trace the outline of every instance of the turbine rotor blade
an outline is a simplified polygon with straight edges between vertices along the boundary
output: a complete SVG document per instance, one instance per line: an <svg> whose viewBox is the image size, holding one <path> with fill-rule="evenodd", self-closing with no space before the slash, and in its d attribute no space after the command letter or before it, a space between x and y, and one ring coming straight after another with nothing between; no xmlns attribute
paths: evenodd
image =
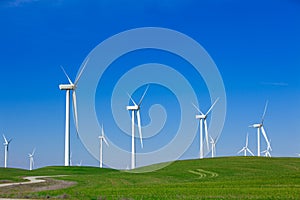
<svg viewBox="0 0 300 200"><path fill-rule="evenodd" d="M218 102L219 98L219 96L212 105L205 115L208 115L216 104Z"/></svg>
<svg viewBox="0 0 300 200"><path fill-rule="evenodd" d="M265 131L263 125L261 128L261 131L266 141L268 146L270 146L270 144Z"/></svg>
<svg viewBox="0 0 300 200"><path fill-rule="evenodd" d="M210 135L210 143L214 144L214 141L212 137Z"/></svg>
<svg viewBox="0 0 300 200"><path fill-rule="evenodd" d="M4 134L3 133L3 137L4 139L6 144L8 144L8 142Z"/></svg>
<svg viewBox="0 0 300 200"><path fill-rule="evenodd" d="M103 140L108 147L109 147L109 145L105 137L103 137Z"/></svg>
<svg viewBox="0 0 300 200"><path fill-rule="evenodd" d="M102 138L100 139L104 139L103 140L108 147L109 145L104 135L104 127L102 123Z"/></svg>
<svg viewBox="0 0 300 200"><path fill-rule="evenodd" d="M80 79L83 73L84 69L85 69L87 64L89 60L89 58L85 61L84 65L79 73L79 74L75 81L74 85L77 86L78 82Z"/></svg>
<svg viewBox="0 0 300 200"><path fill-rule="evenodd" d="M270 138L267 149L270 149L268 150L272 151L271 144L271 140Z"/></svg>
<svg viewBox="0 0 300 200"><path fill-rule="evenodd" d="M244 151L244 148L241 149L241 150L236 153L239 154Z"/></svg>
<svg viewBox="0 0 300 200"><path fill-rule="evenodd" d="M246 141L246 147L248 147L248 134L247 132Z"/></svg>
<svg viewBox="0 0 300 200"><path fill-rule="evenodd" d="M251 150L247 148L246 150L253 156L255 155L251 152Z"/></svg>
<svg viewBox="0 0 300 200"><path fill-rule="evenodd" d="M263 124L266 112L268 105L268 101L267 99L266 104L264 110L264 112L262 116L262 122L261 123Z"/></svg>
<svg viewBox="0 0 300 200"><path fill-rule="evenodd" d="M137 106L137 105L130 95L129 94L128 92L127 94L128 96L131 100L134 105Z"/></svg>
<svg viewBox="0 0 300 200"><path fill-rule="evenodd" d="M140 106L149 88L149 84L148 84L140 100L138 104L138 106Z"/></svg>
<svg viewBox="0 0 300 200"><path fill-rule="evenodd" d="M66 72L64 68L61 66L62 69L70 84L74 84L73 83Z"/></svg>
<svg viewBox="0 0 300 200"><path fill-rule="evenodd" d="M197 111L202 115L204 115L198 107L193 103L192 104Z"/></svg>
<svg viewBox="0 0 300 200"><path fill-rule="evenodd" d="M140 110L137 110L137 120L138 124L139 134L141 145L142 149L143 147L142 135L141 126L141 121L140 114Z"/></svg>
<svg viewBox="0 0 300 200"><path fill-rule="evenodd" d="M78 120L77 105L76 94L75 90L73 90L72 96L73 102L72 100L73 104L73 111L75 122L76 132L77 138L79 135L78 136L79 131Z"/></svg>
<svg viewBox="0 0 300 200"><path fill-rule="evenodd" d="M34 147L32 154L33 157L35 153L35 151L36 149Z"/></svg>
<svg viewBox="0 0 300 200"><path fill-rule="evenodd" d="M104 136L104 127L102 123L101 132L103 138Z"/></svg>

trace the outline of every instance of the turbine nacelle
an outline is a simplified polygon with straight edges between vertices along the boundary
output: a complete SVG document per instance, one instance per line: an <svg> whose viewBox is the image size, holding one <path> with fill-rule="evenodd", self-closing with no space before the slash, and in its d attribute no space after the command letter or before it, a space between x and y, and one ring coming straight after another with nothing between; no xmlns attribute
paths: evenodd
<svg viewBox="0 0 300 200"><path fill-rule="evenodd" d="M260 128L264 125L262 124L254 124L248 127L255 128Z"/></svg>
<svg viewBox="0 0 300 200"><path fill-rule="evenodd" d="M135 106L126 106L126 109L129 110L139 110L140 107L137 105L133 105Z"/></svg>
<svg viewBox="0 0 300 200"><path fill-rule="evenodd" d="M202 115L196 115L195 118L198 119L206 119L207 117L207 115L206 115L200 114Z"/></svg>
<svg viewBox="0 0 300 200"><path fill-rule="evenodd" d="M76 88L77 87L73 84L60 84L59 87L60 90L75 90Z"/></svg>

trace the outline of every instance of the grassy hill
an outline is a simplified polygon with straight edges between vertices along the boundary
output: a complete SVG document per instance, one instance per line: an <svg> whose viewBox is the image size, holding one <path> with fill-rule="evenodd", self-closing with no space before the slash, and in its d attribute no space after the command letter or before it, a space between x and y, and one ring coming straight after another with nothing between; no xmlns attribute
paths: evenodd
<svg viewBox="0 0 300 200"><path fill-rule="evenodd" d="M167 167L157 171L148 173L131 173L108 169L102 169L90 167L48 167L30 171L14 169L0 169L0 182L4 180L9 181L20 181L22 176L49 175L70 175L68 176L54 179L60 179L77 182L77 184L69 188L51 191L32 192L20 189L15 190L10 192L6 189L0 188L0 197L52 198L81 199L300 199L300 158L274 158L252 157L227 157L225 158L220 158L196 160L176 161Z"/></svg>

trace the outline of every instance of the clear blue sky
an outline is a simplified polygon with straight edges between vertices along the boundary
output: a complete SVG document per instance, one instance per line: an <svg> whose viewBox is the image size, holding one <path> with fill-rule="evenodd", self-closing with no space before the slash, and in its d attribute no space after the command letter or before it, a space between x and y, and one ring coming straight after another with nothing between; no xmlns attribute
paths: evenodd
<svg viewBox="0 0 300 200"><path fill-rule="evenodd" d="M106 0L102 1L32 0L2 0L0 4L0 92L0 133L13 138L9 154L9 167L29 168L28 154L36 146L35 166L63 165L64 134L65 92L59 90L58 85L67 81L60 68L62 64L73 80L75 79L80 66L91 50L104 40L120 32L134 28L145 27L164 27L184 33L195 40L204 47L216 64L224 81L227 98L227 113L224 128L217 144L217 156L235 156L237 151L243 147L246 133L249 132L250 149L256 153L256 132L247 126L260 120L266 99L270 100L265 122L265 127L272 144L272 156L296 156L300 151L300 103L300 2L296 0L237 1L233 0L217 0L207 1L191 0L183 1L175 0L171 2L166 0L154 1L146 0L136 1ZM71 150L73 154L72 162L76 165L81 159L84 165L98 165L98 161L89 154L75 134L73 122L71 120ZM198 154L198 146L196 140L182 158L196 158ZM151 103L151 98L158 98L175 98L167 90L151 96L151 87L147 99ZM205 98L201 107L206 110L210 103L209 98ZM3 165L4 150L3 145L0 149L0 165ZM137 58L130 55L124 63L133 63ZM174 130L177 125L171 121L167 130ZM186 71L185 76L193 77L192 72ZM130 150L130 140L123 148ZM176 120L176 109L173 114L170 120ZM109 137L110 123L105 127ZM142 116L147 124L147 113ZM109 74L107 79L114 78L113 73ZM169 56L161 54L160 60ZM145 60L141 54L141 63ZM148 52L154 55L158 52ZM109 91L111 87L105 88ZM155 145L160 146L159 142Z"/></svg>

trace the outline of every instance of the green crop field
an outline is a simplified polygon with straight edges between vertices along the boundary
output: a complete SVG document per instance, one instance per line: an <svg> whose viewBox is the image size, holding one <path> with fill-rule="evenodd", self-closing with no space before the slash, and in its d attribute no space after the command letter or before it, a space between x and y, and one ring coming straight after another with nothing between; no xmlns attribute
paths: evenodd
<svg viewBox="0 0 300 200"><path fill-rule="evenodd" d="M0 188L0 197L21 198L41 198L84 199L300 199L300 158L274 158L252 157L224 157L220 158L196 160L177 161L166 167L155 172L143 173L132 173L108 169L102 169L90 167L48 167L30 171L15 169L6 169L0 168L0 182L9 182L22 181L22 177L27 176L54 175L69 175L64 177L54 178L55 179L77 182L70 187L64 189L41 191L34 191L33 188L38 186L38 184L26 187L18 186L6 188Z"/></svg>

